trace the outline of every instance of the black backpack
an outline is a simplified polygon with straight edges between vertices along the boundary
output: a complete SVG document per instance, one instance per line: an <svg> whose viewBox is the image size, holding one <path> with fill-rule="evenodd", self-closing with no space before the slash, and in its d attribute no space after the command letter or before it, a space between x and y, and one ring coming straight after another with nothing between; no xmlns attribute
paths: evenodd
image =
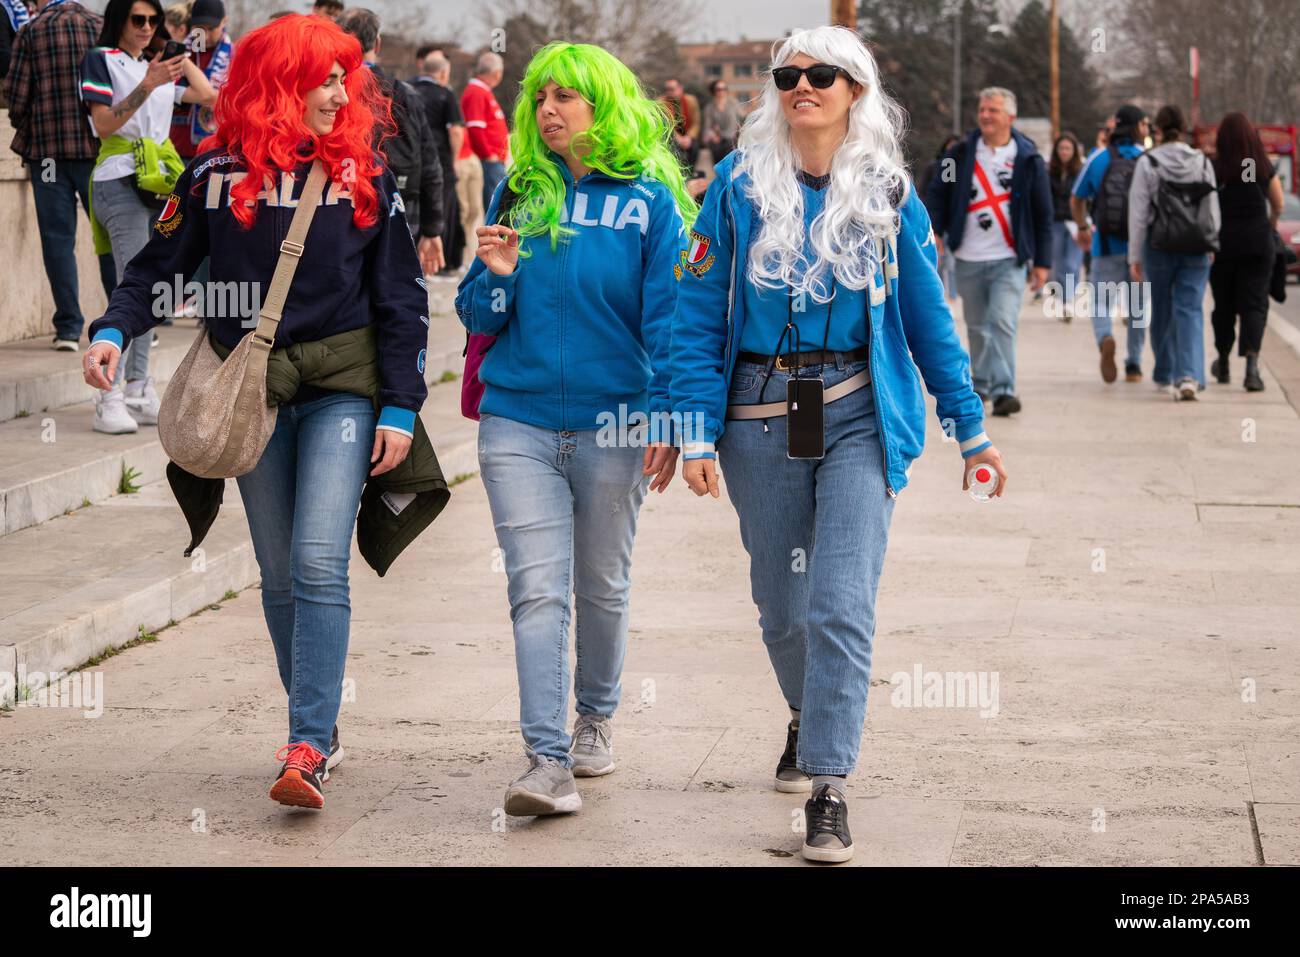
<svg viewBox="0 0 1300 957"><path fill-rule="evenodd" d="M423 112L415 101L417 94L404 81L394 80L391 86L392 114L397 130L396 134L384 142L383 149L387 157L387 165L396 178L399 191L405 196L419 194L422 174L421 125Z"/></svg>
<svg viewBox="0 0 1300 957"><path fill-rule="evenodd" d="M1102 255L1109 255L1107 237L1128 240L1129 192L1138 159L1123 156L1115 145L1109 145L1110 162L1099 186L1092 207L1092 214L1100 236Z"/></svg>
<svg viewBox="0 0 1300 957"><path fill-rule="evenodd" d="M1216 187L1205 181L1180 182L1166 179L1158 174L1159 164L1153 155L1147 153L1152 165L1157 171L1158 187L1152 200L1152 220L1149 231L1149 242L1153 249L1173 253L1195 254L1217 252L1219 248L1218 236L1213 219L1213 210L1207 198L1216 191Z"/></svg>

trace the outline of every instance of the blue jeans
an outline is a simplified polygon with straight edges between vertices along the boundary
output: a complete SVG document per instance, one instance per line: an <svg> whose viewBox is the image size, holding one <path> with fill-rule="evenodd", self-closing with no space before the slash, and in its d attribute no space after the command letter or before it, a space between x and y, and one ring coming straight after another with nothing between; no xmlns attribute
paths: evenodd
<svg viewBox="0 0 1300 957"><path fill-rule="evenodd" d="M281 406L273 434L255 469L237 479L261 575L262 606L289 704L289 743L306 742L327 756L340 705L350 625L348 570L352 536L373 445L376 416L370 399L340 392L308 402Z"/></svg>
<svg viewBox="0 0 1300 957"><path fill-rule="evenodd" d="M1145 277L1150 284L1152 309L1152 343L1155 354L1154 380L1161 384L1175 383L1184 378L1192 378L1203 388L1205 384L1204 325L1204 296L1210 269L1208 254L1167 253L1148 247L1144 249Z"/></svg>
<svg viewBox="0 0 1300 957"><path fill-rule="evenodd" d="M79 341L85 323L79 300L79 283L75 251L78 198L89 216L89 177L94 164L90 161L55 160L49 169L39 163L30 164L29 170L44 265L55 306L53 324L58 338ZM111 253L99 256L100 279L106 295L110 297L118 279Z"/></svg>
<svg viewBox="0 0 1300 957"><path fill-rule="evenodd" d="M491 202L492 197L500 181L505 178L506 168L504 162L491 162L483 159L482 163L483 177L483 209L487 210Z"/></svg>
<svg viewBox="0 0 1300 957"><path fill-rule="evenodd" d="M1083 251L1069 231L1066 221L1053 222L1052 233L1052 255L1051 280L1065 286L1067 276L1074 276L1076 287L1079 280L1079 272L1083 258Z"/></svg>
<svg viewBox="0 0 1300 957"><path fill-rule="evenodd" d="M1118 316L1120 303L1127 300L1129 317L1127 321L1126 348L1126 363L1140 366L1146 337L1146 325L1150 322L1148 297L1138 285L1130 282L1130 272L1126 254L1092 257L1089 279L1092 287L1090 313L1096 341L1099 346L1105 337L1112 335L1113 319Z"/></svg>
<svg viewBox="0 0 1300 957"><path fill-rule="evenodd" d="M118 283L122 280L127 265L148 243L157 213L145 205L136 191L134 175L116 179L95 181L93 189L93 214L109 234ZM142 380L148 376L148 360L152 342L152 331L147 331L129 341L115 379L120 382L124 374L128 382Z"/></svg>
<svg viewBox="0 0 1300 957"><path fill-rule="evenodd" d="M612 717L619 703L629 616L631 555L639 510L650 479L642 474L644 448L623 438L624 445L600 444L598 430L555 431L484 413L478 431L478 457L507 577L519 684L521 732L528 750L572 765L566 722L569 683L568 644L570 598L576 608L574 692L578 713Z"/></svg>
<svg viewBox="0 0 1300 957"><path fill-rule="evenodd" d="M951 251L945 247L938 257L938 271L943 283L945 295L948 300L953 300L957 297L955 271L955 259Z"/></svg>
<svg viewBox="0 0 1300 957"><path fill-rule="evenodd" d="M751 591L767 651L788 707L801 712L797 764L805 773L848 775L856 765L867 700L875 622L875 601L895 501L888 495L872 385L825 406L825 456L820 460L789 460L785 416L764 420L729 420L717 448L728 494L739 517L742 541L750 559ZM764 401L785 401L788 373L774 371L763 389L763 365L738 361L732 380L728 404ZM867 363L841 364L823 372L827 388L867 367Z"/></svg>
<svg viewBox="0 0 1300 957"><path fill-rule="evenodd" d="M983 262L956 260L957 289L962 300L963 315L968 331L974 390L987 398L1015 394L1015 356L1018 319L1027 279L1027 265L1017 265L1014 256L1005 259Z"/></svg>

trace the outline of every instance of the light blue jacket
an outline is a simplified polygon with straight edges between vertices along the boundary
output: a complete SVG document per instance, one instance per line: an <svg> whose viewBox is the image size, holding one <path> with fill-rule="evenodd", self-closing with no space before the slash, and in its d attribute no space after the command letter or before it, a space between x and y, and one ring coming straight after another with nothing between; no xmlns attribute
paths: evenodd
<svg viewBox="0 0 1300 957"><path fill-rule="evenodd" d="M866 302L870 303L870 367L888 490L894 496L906 486L908 468L923 449L925 438L925 403L921 381L937 401L937 414L944 432L958 443L964 458L978 453L991 444L983 429L983 403L973 390L969 358L958 337L938 273L934 237L924 205L909 182L901 208L896 244L887 246L885 275L876 274ZM739 291L748 259L748 248L760 225L755 207L744 193L747 177L734 174L736 151L720 163L679 263L677 308L672 325L670 366L673 415L680 425L685 459L714 456L714 444L723 433L729 387L745 323L744 298Z"/></svg>
<svg viewBox="0 0 1300 957"><path fill-rule="evenodd" d="M498 335L478 373L486 387L480 410L551 430L597 429L605 415L623 419L621 411L667 417L669 410L667 362L668 339L678 286L671 272L683 242L684 226L668 187L655 180L619 179L592 171L575 184L567 166L551 153L567 187L562 221L575 231L552 250L549 235L521 238L521 258L511 275L496 275L477 257L460 284L454 308L469 332ZM492 199L485 221L494 224L505 186L504 181Z"/></svg>

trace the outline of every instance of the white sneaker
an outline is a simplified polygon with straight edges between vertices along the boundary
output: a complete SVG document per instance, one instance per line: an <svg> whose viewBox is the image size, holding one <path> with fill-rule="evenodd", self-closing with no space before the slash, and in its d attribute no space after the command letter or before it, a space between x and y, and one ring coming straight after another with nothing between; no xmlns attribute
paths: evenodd
<svg viewBox="0 0 1300 957"><path fill-rule="evenodd" d="M62 338L55 336L52 342L52 347L55 351L70 352L74 353L79 352L79 341Z"/></svg>
<svg viewBox="0 0 1300 957"><path fill-rule="evenodd" d="M1176 398L1185 401L1192 401L1197 400L1197 382L1189 376L1179 380L1177 384Z"/></svg>
<svg viewBox="0 0 1300 957"><path fill-rule="evenodd" d="M135 433L138 428L136 420L130 415L126 407L124 394L120 384L108 391L99 393L95 400L95 411L92 427L94 431L110 434L124 434Z"/></svg>
<svg viewBox="0 0 1300 957"><path fill-rule="evenodd" d="M154 387L154 381L151 376L143 380L128 382L124 393L126 410L137 423L143 425L157 425L160 406L160 399Z"/></svg>

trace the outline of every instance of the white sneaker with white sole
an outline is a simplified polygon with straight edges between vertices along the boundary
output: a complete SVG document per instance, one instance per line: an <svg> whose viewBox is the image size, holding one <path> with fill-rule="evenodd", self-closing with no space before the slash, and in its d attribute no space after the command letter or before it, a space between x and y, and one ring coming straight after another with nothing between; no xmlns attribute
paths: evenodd
<svg viewBox="0 0 1300 957"><path fill-rule="evenodd" d="M109 390L99 392L94 401L95 409L92 427L94 431L109 434L126 434L135 433L138 429L137 422L128 411L122 387L120 383Z"/></svg>
<svg viewBox="0 0 1300 957"><path fill-rule="evenodd" d="M154 387L154 379L150 377L143 380L128 382L124 394L127 411L139 425L157 425L160 406L160 399Z"/></svg>

